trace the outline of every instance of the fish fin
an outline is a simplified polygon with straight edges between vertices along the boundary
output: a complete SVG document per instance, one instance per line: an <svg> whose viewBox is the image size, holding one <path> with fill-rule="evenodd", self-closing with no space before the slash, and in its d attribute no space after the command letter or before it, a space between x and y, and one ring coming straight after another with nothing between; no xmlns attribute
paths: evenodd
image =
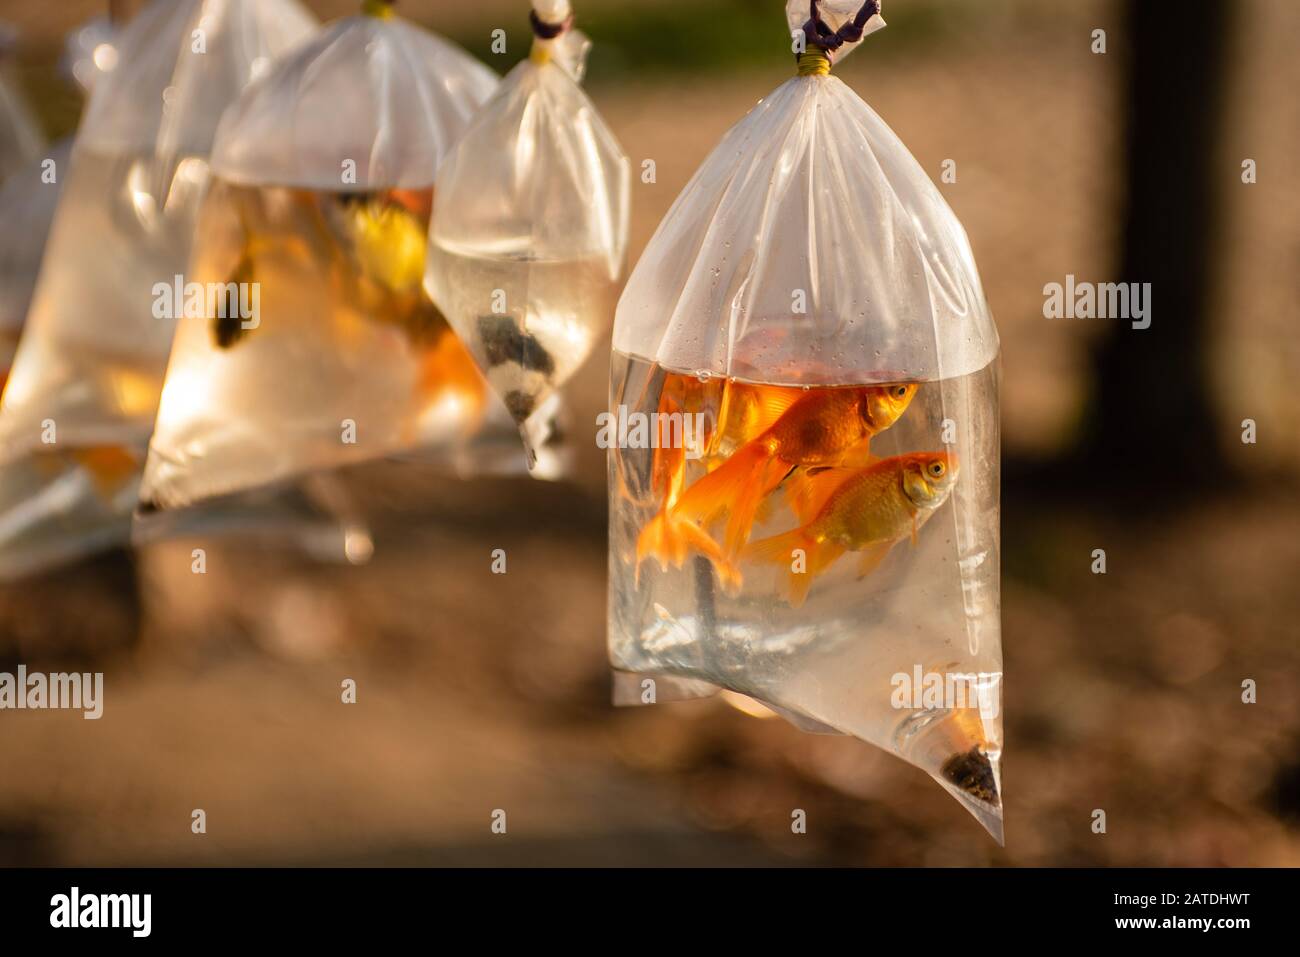
<svg viewBox="0 0 1300 957"><path fill-rule="evenodd" d="M787 502L801 524L806 524L816 518L835 491L854 474L854 469L831 467L810 469L804 468L796 469L787 482L785 492Z"/></svg>
<svg viewBox="0 0 1300 957"><path fill-rule="evenodd" d="M738 593L743 583L743 578L736 564L726 557L719 546L705 530L689 521L682 521L678 533L687 544L712 562L718 574L720 583L728 594L733 595Z"/></svg>
<svg viewBox="0 0 1300 957"><path fill-rule="evenodd" d="M758 405L759 413L755 428L755 434L761 434L777 422L789 409L792 405L807 394L804 390L791 388L771 387L762 387Z"/></svg>
<svg viewBox="0 0 1300 957"><path fill-rule="evenodd" d="M725 543L726 553L733 558L739 555L748 540L757 513L764 500L782 481L789 470L789 465L779 459L769 458L751 474L749 480L740 487L736 496L730 507L730 513L725 532Z"/></svg>
<svg viewBox="0 0 1300 957"><path fill-rule="evenodd" d="M741 437L741 442L747 442L767 431L805 392L800 389L770 386L759 386L728 379L720 402L716 435L730 435L733 429L732 417L738 415L743 416L745 412L734 409L743 393L757 393L757 401L747 407L758 410L753 420L747 424L746 434ZM747 405L741 404L741 410L745 409Z"/></svg>
<svg viewBox="0 0 1300 957"><path fill-rule="evenodd" d="M867 436L849 448L839 463L839 467L851 469L864 469L882 460L880 456L874 454L870 451L871 437Z"/></svg>
<svg viewBox="0 0 1300 957"><path fill-rule="evenodd" d="M638 585L641 564L648 558L654 558L664 572L671 566L681 568L692 549L710 560L717 569L721 583L730 592L738 591L743 579L736 565L725 557L721 549L706 531L690 520L662 510L646 524L638 537L636 549L636 578Z"/></svg>
<svg viewBox="0 0 1300 957"><path fill-rule="evenodd" d="M803 548L806 554L812 542L802 526L790 531L749 543L742 554L744 558L752 561L776 564L791 564L795 548Z"/></svg>
<svg viewBox="0 0 1300 957"><path fill-rule="evenodd" d="M755 561L787 565L789 569L788 584L788 601L793 608L803 604L814 579L831 564L841 556L845 550L843 546L832 542L816 542L802 527L750 544L745 550L745 556ZM803 550L802 569L797 569L798 557L795 550Z"/></svg>
<svg viewBox="0 0 1300 957"><path fill-rule="evenodd" d="M674 502L680 494L685 472L685 450L679 446L667 446L656 443L652 456L651 477L651 488L661 502ZM670 415L681 412L681 408L674 398L665 392L660 396L659 411L663 415Z"/></svg>
<svg viewBox="0 0 1300 957"><path fill-rule="evenodd" d="M753 474L771 458L766 444L755 441L741 448L715 470L703 476L687 488L672 508L675 515L693 520L706 527L716 516L730 508L752 478Z"/></svg>
<svg viewBox="0 0 1300 957"><path fill-rule="evenodd" d="M838 559L846 551L843 545L830 542L823 542L813 546L807 553L807 569L804 573L791 572L789 602L792 607L797 608L803 605L815 578Z"/></svg>
<svg viewBox="0 0 1300 957"><path fill-rule="evenodd" d="M636 547L636 557L638 568L649 557L657 560L662 570L666 571L670 565L680 567L685 557L686 545L679 532L683 520L674 518L665 511L659 511L642 529L638 537Z"/></svg>
<svg viewBox="0 0 1300 957"><path fill-rule="evenodd" d="M882 563L889 553L893 544L892 542L884 542L868 546L859 552L860 557L856 576L860 580L868 576Z"/></svg>

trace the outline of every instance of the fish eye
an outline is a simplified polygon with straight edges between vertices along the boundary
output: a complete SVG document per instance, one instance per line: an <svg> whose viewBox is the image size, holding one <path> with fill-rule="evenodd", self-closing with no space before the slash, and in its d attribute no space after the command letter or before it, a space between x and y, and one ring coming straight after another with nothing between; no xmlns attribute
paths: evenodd
<svg viewBox="0 0 1300 957"><path fill-rule="evenodd" d="M907 393L907 387L904 385L900 385L895 388L894 394L898 398L903 398Z"/></svg>
<svg viewBox="0 0 1300 957"><path fill-rule="evenodd" d="M943 475L945 471L945 467L942 462L936 461L931 464L929 468L932 475L939 477Z"/></svg>

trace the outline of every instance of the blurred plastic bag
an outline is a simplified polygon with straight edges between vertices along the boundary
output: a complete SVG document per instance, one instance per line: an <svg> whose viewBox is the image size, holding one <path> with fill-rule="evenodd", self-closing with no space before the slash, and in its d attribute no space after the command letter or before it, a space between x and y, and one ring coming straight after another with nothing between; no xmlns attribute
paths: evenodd
<svg viewBox="0 0 1300 957"><path fill-rule="evenodd" d="M4 75L0 75L0 214L6 226L0 234L0 394L4 388L29 302L57 191L37 189L42 171L40 164L45 143L26 104ZM7 59L16 43L16 31L0 22L0 66Z"/></svg>
<svg viewBox="0 0 1300 957"><path fill-rule="evenodd" d="M382 4L366 4L372 15L342 19L286 60L231 111L219 134L212 167L217 181L205 205L190 278L201 284L234 282L258 290L257 320L210 314L182 324L172 356L142 496L149 507L170 508L305 472L396 454L442 455L466 471L522 469L522 457L502 440L508 418L491 397L467 354L420 288L433 179L442 155L498 81L491 71L440 38L391 15Z"/></svg>
<svg viewBox="0 0 1300 957"><path fill-rule="evenodd" d="M47 238L61 192L61 180L49 181L49 176L67 168L71 153L72 139L67 138L54 145L47 157L41 157L11 174L0 186L0 215L7 227L0 233L0 393L3 392L37 280Z"/></svg>
<svg viewBox="0 0 1300 957"><path fill-rule="evenodd" d="M840 731L873 743L928 771L1001 841L1000 716L998 341L964 229L924 171L885 123L829 69L863 35L883 26L874 3L846 0L817 5L797 72L727 133L672 206L630 278L617 310L611 388L612 410L624 419L657 414L669 425L657 447L628 443L610 455L610 651L621 703L644 700L656 677L667 679L664 697L699 695L715 685L759 699L806 730ZM791 0L788 11L792 32L810 18L809 0Z"/></svg>
<svg viewBox="0 0 1300 957"><path fill-rule="evenodd" d="M184 271L198 202L207 184L207 153L223 109L272 58L310 33L315 23L296 0L155 0L121 30L116 67L97 83L80 126L55 217L35 294L0 410L0 577L14 576L126 539L176 317L158 293Z"/></svg>
<svg viewBox="0 0 1300 957"><path fill-rule="evenodd" d="M588 44L583 36L569 28L572 17L568 0L534 0L532 21L535 37L530 58L516 66L470 125L439 171L425 285L519 424L528 449L539 447L538 410L584 361L611 319L615 296L625 265L629 213L630 173L627 158L579 85Z"/></svg>
<svg viewBox="0 0 1300 957"><path fill-rule="evenodd" d="M7 378L38 275L46 241L61 192L63 179L60 173L68 169L73 139L70 135L55 143L49 150L39 149L25 164L0 182L0 215L7 227L0 235L0 394ZM100 17L69 33L63 65L67 74L82 91L89 92L95 80L116 63L116 49L107 19Z"/></svg>
<svg viewBox="0 0 1300 957"><path fill-rule="evenodd" d="M440 160L498 81L490 70L450 43L391 14L383 4L366 4L371 13L339 20L282 62L229 112L213 150L214 185L205 204L189 277L200 285L233 283L244 295L242 314L226 300L181 324L173 350L141 495L148 508L171 508L308 472L411 451L444 456L467 471L524 469L509 417L490 393L467 352L421 288L434 179Z"/></svg>

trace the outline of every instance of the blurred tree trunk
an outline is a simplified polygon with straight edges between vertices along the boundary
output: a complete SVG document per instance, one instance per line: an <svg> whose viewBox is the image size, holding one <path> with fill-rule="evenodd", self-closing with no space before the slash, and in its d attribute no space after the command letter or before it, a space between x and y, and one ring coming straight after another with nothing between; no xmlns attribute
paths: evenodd
<svg viewBox="0 0 1300 957"><path fill-rule="evenodd" d="M1232 167L1216 163L1216 149L1221 131L1234 4L1206 0L1189 0L1173 5L1131 0L1125 5L1128 38L1123 96L1127 111L1124 150L1126 189L1118 281L1151 284L1150 328L1136 330L1125 320L1110 320L1092 355L1093 378L1077 454L1091 477L1131 493L1178 483L1203 486L1225 471L1210 381L1209 331L1217 260L1219 191L1232 183Z"/></svg>

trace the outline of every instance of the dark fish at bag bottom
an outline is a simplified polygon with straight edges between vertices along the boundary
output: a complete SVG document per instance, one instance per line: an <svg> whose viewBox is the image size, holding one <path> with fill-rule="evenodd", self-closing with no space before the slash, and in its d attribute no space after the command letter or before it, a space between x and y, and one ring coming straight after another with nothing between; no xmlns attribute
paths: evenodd
<svg viewBox="0 0 1300 957"><path fill-rule="evenodd" d="M488 315L477 318L477 329L488 367L489 379L491 371L505 366L516 365L525 373L540 376L549 385L556 371L554 359L535 337L523 331L511 316ZM538 395L521 389L502 389L502 398L510 414L518 421L526 420L536 408Z"/></svg>
<svg viewBox="0 0 1300 957"><path fill-rule="evenodd" d="M483 345L488 364L492 367L513 363L520 365L526 371L540 373L549 380L555 373L554 359L535 337L523 331L511 316L479 316L477 321L478 333Z"/></svg>
<svg viewBox="0 0 1300 957"><path fill-rule="evenodd" d="M951 756L942 766L942 773L945 778L966 793L979 800L992 805L998 805L997 786L991 762L983 750L977 744L967 752Z"/></svg>

